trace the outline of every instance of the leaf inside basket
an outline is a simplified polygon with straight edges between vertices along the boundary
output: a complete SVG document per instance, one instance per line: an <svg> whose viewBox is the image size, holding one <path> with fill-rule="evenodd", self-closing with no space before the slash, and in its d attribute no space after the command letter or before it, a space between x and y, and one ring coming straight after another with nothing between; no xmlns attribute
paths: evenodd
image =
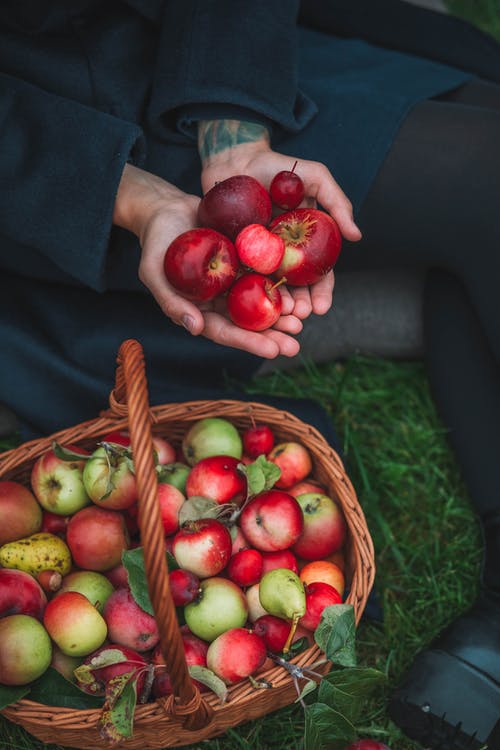
<svg viewBox="0 0 500 750"><path fill-rule="evenodd" d="M30 686L9 686L0 684L0 711L9 705L16 702L25 696L30 692Z"/></svg>
<svg viewBox="0 0 500 750"><path fill-rule="evenodd" d="M128 581L132 595L137 604L147 613L154 616L154 612L148 591L148 584L145 570L144 555L143 547L138 547L133 549L124 551L122 555L122 561L127 571ZM179 567L173 556L167 552L166 555L168 570L170 571Z"/></svg>
<svg viewBox="0 0 500 750"><path fill-rule="evenodd" d="M56 669L49 667L43 675L32 684L29 699L45 705L79 709L88 709L101 707L103 703L103 699L99 697L90 695L81 690L75 685L60 674Z"/></svg>

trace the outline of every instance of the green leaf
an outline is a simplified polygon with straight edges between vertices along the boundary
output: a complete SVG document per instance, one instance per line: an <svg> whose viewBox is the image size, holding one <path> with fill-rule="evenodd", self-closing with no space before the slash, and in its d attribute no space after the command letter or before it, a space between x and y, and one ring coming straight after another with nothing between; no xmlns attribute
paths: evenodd
<svg viewBox="0 0 500 750"><path fill-rule="evenodd" d="M268 461L264 455L259 455L255 461L247 465L239 464L238 469L242 471L247 477L247 496L251 497L258 494L263 491L271 489L275 484L281 475L281 471L279 467L272 462Z"/></svg>
<svg viewBox="0 0 500 750"><path fill-rule="evenodd" d="M190 665L188 669L191 677L204 685L214 692L219 698L222 703L226 702L228 690L224 682L211 670L205 667L198 665Z"/></svg>
<svg viewBox="0 0 500 750"><path fill-rule="evenodd" d="M94 685L96 681L92 671L114 664L126 661L126 658L121 650L110 647L95 656L87 663L82 664L73 671L79 682L88 686Z"/></svg>
<svg viewBox="0 0 500 750"><path fill-rule="evenodd" d="M349 720L339 712L322 703L315 703L305 708L305 723L304 750L340 750L357 739L357 733L355 728Z"/></svg>
<svg viewBox="0 0 500 750"><path fill-rule="evenodd" d="M182 505L179 512L179 525L182 526L182 524L188 521L193 521L205 518L216 518L220 513L220 505L212 499L199 496L193 496L186 500Z"/></svg>
<svg viewBox="0 0 500 750"><path fill-rule="evenodd" d="M298 702L302 700L309 694L313 692L317 687L317 681L310 679L305 684L302 689L300 694L295 702Z"/></svg>
<svg viewBox="0 0 500 750"><path fill-rule="evenodd" d="M61 460L70 462L77 461L84 461L89 459L91 455L83 455L80 453L72 450L63 446L55 441L52 441L52 449L57 458L61 459Z"/></svg>
<svg viewBox="0 0 500 750"><path fill-rule="evenodd" d="M145 571L144 558L144 552L142 547L138 547L130 550L125 550L122 554L122 561L127 571L128 581L132 595L136 603L146 612L151 615L154 615L153 607L149 596L147 579Z"/></svg>
<svg viewBox="0 0 500 750"><path fill-rule="evenodd" d="M342 604L337 604L328 607L323 611L321 620L314 634L316 643L325 653L329 661L338 665L347 667L356 666L355 640L356 632L354 612L352 605Z"/></svg>
<svg viewBox="0 0 500 750"><path fill-rule="evenodd" d="M7 706L18 701L29 693L31 689L31 685L19 686L9 686L0 684L0 711Z"/></svg>
<svg viewBox="0 0 500 750"><path fill-rule="evenodd" d="M386 676L378 670L371 668L359 668L355 667L332 671L322 679L318 693L318 701L327 705L337 710L345 716L348 720L354 724L361 718L368 698L374 692L380 689L386 680Z"/></svg>
<svg viewBox="0 0 500 750"><path fill-rule="evenodd" d="M102 738L113 743L118 742L133 735L133 725L135 709L137 701L137 677L133 677L134 672L129 672L113 678L106 684L106 699L99 723L100 727L99 731Z"/></svg>
<svg viewBox="0 0 500 750"><path fill-rule="evenodd" d="M30 694L30 700L46 705L63 707L67 708L84 709L101 707L103 703L102 697L90 695L79 688L60 674L56 669L49 667L43 675L32 684L32 688Z"/></svg>

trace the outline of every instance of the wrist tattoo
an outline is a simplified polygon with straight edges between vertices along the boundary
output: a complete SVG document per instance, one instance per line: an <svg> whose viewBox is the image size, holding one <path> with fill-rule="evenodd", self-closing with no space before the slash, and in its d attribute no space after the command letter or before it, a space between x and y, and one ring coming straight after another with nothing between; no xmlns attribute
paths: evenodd
<svg viewBox="0 0 500 750"><path fill-rule="evenodd" d="M202 161L215 154L234 147L240 144L260 141L264 139L269 141L269 132L265 126L257 123L234 120L212 120L208 121L200 121L198 128L198 147L200 155Z"/></svg>

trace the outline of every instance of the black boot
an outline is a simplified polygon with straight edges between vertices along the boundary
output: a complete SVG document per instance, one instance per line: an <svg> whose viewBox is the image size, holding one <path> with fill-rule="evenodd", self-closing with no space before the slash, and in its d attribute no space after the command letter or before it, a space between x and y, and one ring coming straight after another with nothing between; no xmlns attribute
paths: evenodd
<svg viewBox="0 0 500 750"><path fill-rule="evenodd" d="M478 750L486 746L490 750L500 750L500 513L496 517L485 519L483 526L485 546L481 594L473 607L448 626L428 648L420 653L390 701L389 715L404 733L427 748L439 750Z"/></svg>

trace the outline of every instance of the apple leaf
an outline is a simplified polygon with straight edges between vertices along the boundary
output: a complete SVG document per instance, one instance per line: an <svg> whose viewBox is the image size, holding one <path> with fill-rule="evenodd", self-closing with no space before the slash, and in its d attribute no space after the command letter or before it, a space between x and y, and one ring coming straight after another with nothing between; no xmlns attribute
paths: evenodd
<svg viewBox="0 0 500 750"><path fill-rule="evenodd" d="M348 667L356 666L355 641L356 631L353 605L343 604L336 604L328 607L323 611L320 622L314 633L316 643L325 653L328 660L338 665Z"/></svg>
<svg viewBox="0 0 500 750"><path fill-rule="evenodd" d="M179 512L179 524L180 526L187 521L198 520L204 518L215 518L220 515L221 507L217 502L210 498L206 498L201 496L193 496L186 500L182 505Z"/></svg>
<svg viewBox="0 0 500 750"><path fill-rule="evenodd" d="M332 671L322 679L318 693L318 701L338 710L353 724L361 718L365 705L366 700L370 694L381 687L385 682L386 676L378 670L371 668L359 668L355 667Z"/></svg>
<svg viewBox="0 0 500 750"><path fill-rule="evenodd" d="M272 488L281 475L281 471L279 467L272 462L268 461L264 455L259 455L255 461L248 465L242 464L238 464L238 469L247 476L247 496L252 497L262 492Z"/></svg>
<svg viewBox="0 0 500 750"><path fill-rule="evenodd" d="M99 731L102 738L112 743L120 742L124 738L131 737L133 733L134 714L137 701L137 676L134 677L134 672L129 672L115 677L107 682L105 703L99 721L100 727Z"/></svg>
<svg viewBox="0 0 500 750"><path fill-rule="evenodd" d="M146 612L154 616L154 612L148 591L148 583L145 570L144 555L144 551L142 547L137 547L129 550L125 550L122 554L122 562L126 570L131 593L136 603ZM171 553L166 552L166 557L168 569L170 571L179 567L175 559Z"/></svg>
<svg viewBox="0 0 500 750"><path fill-rule="evenodd" d="M83 454L65 447L53 440L52 445L52 449L56 457L64 461L72 462L76 460L77 461L83 461L87 460L92 456Z"/></svg>
<svg viewBox="0 0 500 750"><path fill-rule="evenodd" d="M103 702L102 697L90 695L79 688L79 687L59 673L56 669L49 667L40 678L33 683L31 689L29 699L45 705L58 706L68 708L85 709L101 707Z"/></svg>
<svg viewBox="0 0 500 750"><path fill-rule="evenodd" d="M324 703L315 703L305 708L305 719L304 750L340 750L357 739L357 731L351 722L339 712Z"/></svg>
<svg viewBox="0 0 500 750"><path fill-rule="evenodd" d="M305 684L302 689L298 697L295 702L301 702L304 698L306 696L311 693L316 689L318 685L315 680L309 679Z"/></svg>
<svg viewBox="0 0 500 750"><path fill-rule="evenodd" d="M96 669L102 668L114 664L126 661L126 658L121 650L112 648L111 647L94 656L87 664L82 664L74 670L75 677L83 684L90 686L96 682L95 678L92 672Z"/></svg>
<svg viewBox="0 0 500 750"><path fill-rule="evenodd" d="M0 711L7 706L16 702L21 699L29 693L31 689L29 685L23 686L9 686L0 684Z"/></svg>
<svg viewBox="0 0 500 750"><path fill-rule="evenodd" d="M214 692L219 698L222 703L226 702L228 690L224 682L211 670L200 665L190 665L188 669L191 677L204 685Z"/></svg>

